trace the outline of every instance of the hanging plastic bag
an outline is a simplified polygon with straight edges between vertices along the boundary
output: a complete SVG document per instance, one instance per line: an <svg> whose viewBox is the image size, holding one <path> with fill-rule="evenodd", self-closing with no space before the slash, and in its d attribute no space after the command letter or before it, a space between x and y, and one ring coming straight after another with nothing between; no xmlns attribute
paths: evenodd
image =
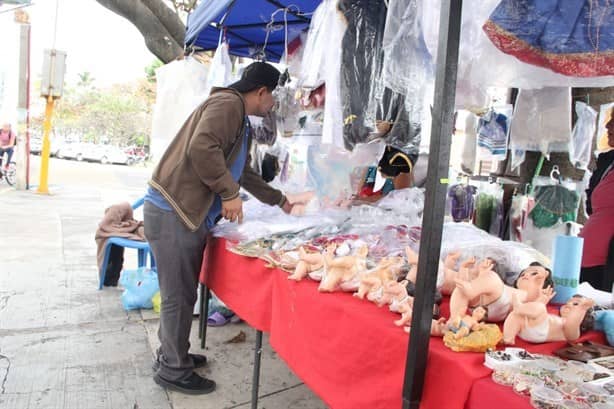
<svg viewBox="0 0 614 409"><path fill-rule="evenodd" d="M580 197L576 190L575 184L571 184L551 183L537 184L534 191L535 205L529 215L532 220L535 227L540 228L546 228L551 227L560 222L566 222L570 221L575 222L577 214Z"/></svg>
<svg viewBox="0 0 614 409"><path fill-rule="evenodd" d="M432 59L424 40L421 21L423 0L389 0L382 43L381 75L375 77L376 84L369 99L370 106L368 110L367 125L371 121L386 121L392 125L388 134L383 137L386 143L407 153L417 153L420 142L425 93L434 80Z"/></svg>
<svg viewBox="0 0 614 409"><path fill-rule="evenodd" d="M535 90L520 90L514 112L514 120L511 127L510 142L511 148L515 150L540 151L547 157L551 151L563 152L568 150L568 146L571 136L571 93L570 88L556 88L552 87Z"/></svg>
<svg viewBox="0 0 614 409"><path fill-rule="evenodd" d="M124 270L121 275L119 283L124 289L121 297L121 301L125 310L142 309L149 309L153 308L152 298L159 290L158 277L156 271L144 267L134 270Z"/></svg>
<svg viewBox="0 0 614 409"><path fill-rule="evenodd" d="M572 132L572 137L569 146L569 158L571 163L577 168L586 170L591 158L592 143L595 135L596 127L597 112L586 104L580 101L576 101L575 106L575 110L577 115L577 119Z"/></svg>
<svg viewBox="0 0 614 409"><path fill-rule="evenodd" d="M232 62L231 62L228 50L228 43L222 41L218 46L211 62L208 79L207 80L207 86L209 90L213 87L223 87L231 84L233 79L232 72Z"/></svg>
<svg viewBox="0 0 614 409"><path fill-rule="evenodd" d="M507 154L508 140L508 135L511 122L512 104L503 107L491 108L487 113L482 116L478 122L477 136L478 156L481 160L495 160L499 161L505 159Z"/></svg>
<svg viewBox="0 0 614 409"><path fill-rule="evenodd" d="M341 85L341 95L344 123L343 134L345 147L350 150L358 143L367 142L375 131L375 117L371 115L372 119L367 126L368 106L371 97L383 98L383 82L378 81L381 73L381 65L383 58L382 42L386 16L386 9L383 1L359 0L339 0L339 6L348 24L342 42Z"/></svg>
<svg viewBox="0 0 614 409"><path fill-rule="evenodd" d="M156 70L156 101L153 108L151 136L151 155L154 160L159 160L170 142L175 136L187 118L199 104L205 101L209 93L209 89L207 85L208 71L207 67L191 56L183 60L174 61L161 67Z"/></svg>
<svg viewBox="0 0 614 409"><path fill-rule="evenodd" d="M267 145L271 146L275 143L277 135L277 116L275 111L270 111L264 118L252 116L249 117L252 135L255 142L262 145Z"/></svg>

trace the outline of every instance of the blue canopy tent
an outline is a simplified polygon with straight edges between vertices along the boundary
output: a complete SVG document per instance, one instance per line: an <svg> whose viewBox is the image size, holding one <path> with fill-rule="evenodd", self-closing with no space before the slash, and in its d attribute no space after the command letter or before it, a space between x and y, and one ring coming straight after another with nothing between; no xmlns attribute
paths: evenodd
<svg viewBox="0 0 614 409"><path fill-rule="evenodd" d="M311 15L320 3L320 0L205 0L189 15L188 20L185 41L186 48L193 47L208 50L215 50L218 45L221 33L224 32L229 44L229 54L238 56L254 58L264 55L267 61L278 62L283 54L285 43L291 41L309 27ZM286 26L287 22L287 38L285 38Z"/></svg>

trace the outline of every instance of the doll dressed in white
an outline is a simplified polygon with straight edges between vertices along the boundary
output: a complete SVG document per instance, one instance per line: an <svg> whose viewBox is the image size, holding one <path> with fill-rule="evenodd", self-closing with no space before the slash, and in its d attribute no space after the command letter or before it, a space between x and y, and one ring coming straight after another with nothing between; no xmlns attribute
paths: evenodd
<svg viewBox="0 0 614 409"><path fill-rule="evenodd" d="M548 313L546 305L555 293L550 289L543 294L538 300L524 303L519 301L517 295L512 295L513 309L504 322L503 333L503 341L507 344L514 344L516 336L526 341L534 343L541 343L557 341L565 341L572 342L578 339L583 332L592 328L592 317L591 310L594 305L594 300L576 294L560 307L559 315Z"/></svg>

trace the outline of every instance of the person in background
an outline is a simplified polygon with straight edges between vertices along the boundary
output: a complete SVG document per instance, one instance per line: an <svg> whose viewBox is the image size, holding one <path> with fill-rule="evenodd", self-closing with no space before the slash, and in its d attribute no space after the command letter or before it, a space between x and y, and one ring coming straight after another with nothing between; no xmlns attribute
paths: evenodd
<svg viewBox="0 0 614 409"><path fill-rule="evenodd" d="M594 288L609 292L613 290L614 276L614 143L614 110L611 110L610 119L606 125L609 145L612 149L599 155L597 159L597 165L590 180L588 189L586 190L587 198L586 204L589 217L579 235L584 238L582 265L580 282L588 281Z"/></svg>
<svg viewBox="0 0 614 409"><path fill-rule="evenodd" d="M152 249L156 262L162 303L158 333L161 345L157 352L154 381L162 387L188 394L204 394L212 392L216 386L215 382L199 375L193 370L206 364L206 356L189 353L189 339L197 293L198 279L208 232L222 217L232 222L242 223L243 209L239 189L243 187L262 202L280 207L289 214L293 206L282 192L269 186L250 166L249 155L251 144L248 115L265 116L274 106L273 91L278 84L280 72L271 65L263 62L255 62L246 67L239 81L226 88L213 88L209 97L188 118L165 152L153 174L145 197L144 212L145 235Z"/></svg>
<svg viewBox="0 0 614 409"><path fill-rule="evenodd" d="M16 141L16 134L12 131L10 123L4 123L0 132L0 166L2 166L3 160L5 153L7 154L7 160L4 165L5 169L7 169L11 161L13 154Z"/></svg>

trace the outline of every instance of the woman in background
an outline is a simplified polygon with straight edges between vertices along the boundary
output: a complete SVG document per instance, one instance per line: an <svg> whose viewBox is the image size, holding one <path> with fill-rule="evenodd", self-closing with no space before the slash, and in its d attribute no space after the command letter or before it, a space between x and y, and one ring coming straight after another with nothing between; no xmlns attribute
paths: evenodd
<svg viewBox="0 0 614 409"><path fill-rule="evenodd" d="M590 216L580 233L584 240L581 275L580 280L589 282L594 288L609 292L613 290L614 274L614 171L612 171L614 164L614 149L612 149L599 155L597 159L597 166L590 180L587 192L587 212ZM606 123L609 147L614 148L614 110L612 110L610 120Z"/></svg>

